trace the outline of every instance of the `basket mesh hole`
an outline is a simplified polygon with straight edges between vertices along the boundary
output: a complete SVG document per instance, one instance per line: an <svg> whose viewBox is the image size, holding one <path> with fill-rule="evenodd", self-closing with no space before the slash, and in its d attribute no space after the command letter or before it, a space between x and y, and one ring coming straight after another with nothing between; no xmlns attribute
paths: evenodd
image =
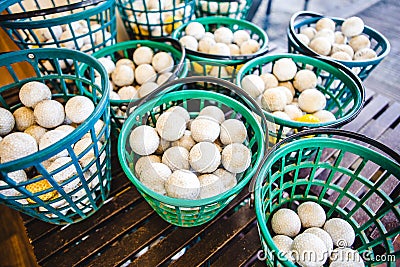
<svg viewBox="0 0 400 267"><path fill-rule="evenodd" d="M306 179L309 178L310 173L312 172L312 168L301 168L298 173L298 178L302 179Z"/></svg>
<svg viewBox="0 0 400 267"><path fill-rule="evenodd" d="M365 211L363 208L358 208L356 212L353 214L352 218L360 225L364 224L370 217Z"/></svg>
<svg viewBox="0 0 400 267"><path fill-rule="evenodd" d="M324 186L321 186L313 185L310 187L310 191L314 194L319 195L322 191L324 188Z"/></svg>
<svg viewBox="0 0 400 267"><path fill-rule="evenodd" d="M11 64L11 74L10 71L6 66L2 66L0 67L0 71L2 74L2 83L4 83L6 81L10 81L10 82L14 80L14 77L11 75L16 75L16 72L15 72L13 67L12 66L15 66L15 64ZM19 71L18 73L20 73ZM16 80L18 80L17 78Z"/></svg>
<svg viewBox="0 0 400 267"><path fill-rule="evenodd" d="M187 105L188 112L197 112L202 109L202 102L198 99L192 99L188 101L187 102L186 101Z"/></svg>
<svg viewBox="0 0 400 267"><path fill-rule="evenodd" d="M267 64L262 67L262 72L258 74L267 73L272 73L272 64Z"/></svg>
<svg viewBox="0 0 400 267"><path fill-rule="evenodd" d="M384 200L375 193L373 193L369 198L364 205L368 206L373 212L376 212L381 206L384 202Z"/></svg>
<svg viewBox="0 0 400 267"><path fill-rule="evenodd" d="M361 194L362 194L364 190L362 190L364 184L357 180L353 180L349 189L347 192L351 193L357 196L358 199L361 198Z"/></svg>
<svg viewBox="0 0 400 267"><path fill-rule="evenodd" d="M395 215L395 213L391 210L381 219L382 223L386 226L386 230L389 231L391 231L399 227L400 225L400 219L399 217Z"/></svg>

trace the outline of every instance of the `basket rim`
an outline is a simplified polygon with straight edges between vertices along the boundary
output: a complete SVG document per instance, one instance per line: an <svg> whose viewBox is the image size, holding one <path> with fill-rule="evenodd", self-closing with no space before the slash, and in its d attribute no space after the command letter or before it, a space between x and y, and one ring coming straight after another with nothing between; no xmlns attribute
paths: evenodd
<svg viewBox="0 0 400 267"><path fill-rule="evenodd" d="M117 43L110 46L107 46L93 53L92 56L97 59L122 50L127 49L131 49L138 44L147 46L151 48L164 49L163 51L171 52L173 54L178 56L183 57L183 61L177 63L174 67L180 66L182 67L180 75L175 75L175 69L172 76L176 76L179 78L186 77L188 73L189 60L185 58L184 49L183 52L179 51L174 47L153 39L154 40L131 40ZM133 100L138 100L141 98L131 98L133 99L117 100L110 99L110 104L118 106L122 104L130 103ZM79 72L82 76L86 68L86 64L81 64L79 67ZM163 37L158 40L177 41L174 39L167 38ZM84 93L91 95L91 93L84 87ZM181 44L178 41L177 44Z"/></svg>
<svg viewBox="0 0 400 267"><path fill-rule="evenodd" d="M210 2L216 2L220 3L227 2L238 2L238 3L242 1L240 0L203 0L201 1ZM247 4L248 3L252 1L253 0L245 0Z"/></svg>
<svg viewBox="0 0 400 267"><path fill-rule="evenodd" d="M253 67L269 63L276 59L285 58L289 58L309 61L320 64L327 68L331 71L335 73L339 72L349 78L358 89L357 94L357 102L353 105L358 105L358 107L354 112L334 121L319 123L310 123L293 121L289 121L275 116L271 113L263 109L264 115L272 121L284 126L295 128L308 128L331 127L339 127L353 120L361 111L365 96L365 89L360 79L345 66L330 59L318 57L313 57L299 54L284 53L280 54L266 55L265 56L254 59L244 64L237 73L236 84L241 87L241 81L249 70ZM308 61L307 64L311 64Z"/></svg>
<svg viewBox="0 0 400 267"><path fill-rule="evenodd" d="M153 9L151 10L146 8L145 6L145 10L137 9L135 9L133 5L129 5L128 9L127 7L129 3L130 4L133 1L131 0L116 0L116 2L117 6L123 9L133 10L134 12L138 12L157 13L163 13L173 11L178 9L185 8L186 6L178 7L179 5L183 4L187 4L187 6L191 6L193 5L196 6L196 0L182 0L185 2L178 4L174 2L173 3L172 2L173 6L171 9L161 9L163 10ZM141 1L145 2L145 0L139 0L137 1Z"/></svg>
<svg viewBox="0 0 400 267"><path fill-rule="evenodd" d="M341 146L352 147L360 151L371 153L372 157L379 159L379 162L383 162L387 165L400 170L400 155L389 147L378 141L361 134L347 130L323 128L318 128L301 132L281 141L274 146L263 159L255 175L254 188L255 210L258 224L262 238L266 246L276 251L279 251L272 239L272 236L267 227L267 222L262 211L263 204L264 202L261 197L261 189L263 186L265 172L269 170L277 159L281 158L297 148L302 148L302 144L314 143L323 144L338 145L337 148ZM300 137L304 137L315 134L330 134L347 137L360 140L392 156L392 159L364 145L345 140L338 138L319 136L311 138L304 138L295 140ZM288 262L283 262L283 266L296 266ZM269 188L271 184L264 185ZM400 171L399 174L398 179L400 179Z"/></svg>
<svg viewBox="0 0 400 267"><path fill-rule="evenodd" d="M0 15L0 26L12 29L30 29L43 28L43 22L45 21L46 27L67 24L76 21L91 17L105 10L110 9L115 10L111 8L115 3L116 0L105 0L99 1L95 0L94 2L92 1L85 1L73 4L46 9L40 10L35 10L27 12L20 13L6 14ZM79 8L83 5L88 6L95 5L93 4L97 4L92 8L86 9L76 13L69 14L65 16L55 18L35 20L36 21L28 20L19 20L18 17L21 16L26 16L31 14L35 17L52 14L56 12L61 12L56 10L68 11ZM8 3L4 6L0 6L0 11L1 11L20 1L15 1L12 3ZM14 19L14 17L18 20L9 20L7 18ZM85 5L86 2L89 4Z"/></svg>
<svg viewBox="0 0 400 267"><path fill-rule="evenodd" d="M332 58L328 56L324 56L319 54L315 52L307 46L302 43L297 37L295 32L296 26L300 23L296 23L297 19L303 16L311 16L306 20L299 22L302 23L311 23L316 21L321 18L329 18L340 25L344 22L344 18L333 17L325 16L319 13L307 11L300 11L293 14L289 22L289 25L287 29L287 36L289 41L291 41L305 51L309 55L313 56L317 56L327 58L332 60ZM364 25L363 33L370 37L371 34L378 38L382 43L382 47L386 48L382 53L375 58L367 60L351 61L340 60L334 59L334 60L343 64L350 67L354 67L365 66L365 64L377 64L381 61L390 53L391 47L389 40L380 32L366 25Z"/></svg>
<svg viewBox="0 0 400 267"><path fill-rule="evenodd" d="M31 166L33 158L37 162L42 162L48 159L50 154L56 154L50 151L61 151L70 147L70 144L79 139L78 137L85 134L90 128L96 118L100 118L104 111L103 110L109 102L109 89L100 99L91 115L75 130L62 139L51 146L19 159L0 164L0 170L3 171L10 172L21 168L20 166L26 167ZM71 57L78 60L81 63L89 64L98 71L102 72L104 77L107 77L107 73L105 69L95 58L80 51L63 48L38 48L33 50L22 50L6 53L0 56L0 62L6 62L10 64L23 61L23 58L29 59L31 54L35 58L35 54L40 55L40 58L48 58L48 54L57 54L58 58L67 58ZM41 80L45 80L48 75L43 75L39 77L31 77L23 79L24 82ZM101 82L101 87L109 88L108 79L104 78ZM70 75L70 78L78 78L74 75ZM76 96L76 94L71 94L71 97Z"/></svg>
<svg viewBox="0 0 400 267"><path fill-rule="evenodd" d="M221 16L210 16L208 17L203 17L195 19L183 24L172 32L171 37L179 41L179 37L184 31L188 24L192 22L198 22L203 25L207 25L211 24L220 23L227 25L237 25L242 26L255 32L260 38L264 42L260 48L256 53L248 55L233 56L229 56L215 55L192 50L185 48L189 59L197 61L208 61L214 63L237 64L265 54L269 51L269 39L267 33L254 23L247 21L239 19L232 18Z"/></svg>
<svg viewBox="0 0 400 267"><path fill-rule="evenodd" d="M250 110L238 101L225 95L210 91L194 90L185 90L183 91L174 91L164 94L159 98L155 98L148 101L137 107L130 115L123 125L118 140L118 155L122 168L129 179L140 191L159 201L168 205L183 207L196 207L213 204L224 199L226 199L235 194L244 188L246 184L250 181L257 169L262 159L264 151L264 147L263 132L261 126L253 116ZM149 107L154 107L155 104L163 100L176 96L197 95L195 94L216 99L216 97L223 99L228 102L233 103L239 106L248 113L249 123L255 132L255 137L259 146L257 152L262 156L258 156L251 171L238 182L237 185L221 194L209 198L192 200L175 198L162 195L155 192L143 185L132 171L130 167L128 166L125 151L126 140L128 140L131 128L129 128L133 123L138 111L148 110Z"/></svg>
<svg viewBox="0 0 400 267"><path fill-rule="evenodd" d="M252 0L245 0L245 7L241 10L239 9L239 5L237 11L233 12L226 12L219 14L222 15L230 15L234 14L238 15L240 14L245 16L252 3ZM203 0L201 1L208 2L217 2L219 6L221 2L222 3L228 3L235 2L239 4L240 5L241 4L241 0ZM211 15L215 16L215 14L210 12L209 10L205 10L201 8L201 6L200 1L196 1L196 8L197 8L201 9L197 11L204 14Z"/></svg>

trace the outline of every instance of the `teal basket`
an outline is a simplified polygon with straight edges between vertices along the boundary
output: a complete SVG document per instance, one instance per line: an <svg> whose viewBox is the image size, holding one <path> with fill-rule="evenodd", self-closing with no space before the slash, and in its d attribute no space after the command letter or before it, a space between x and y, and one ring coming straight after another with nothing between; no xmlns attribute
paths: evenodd
<svg viewBox="0 0 400 267"><path fill-rule="evenodd" d="M12 208L49 223L58 224L68 224L80 221L95 213L104 203L110 191L111 174L110 169L110 125L109 92L105 89L109 87L106 71L102 65L92 57L78 51L59 48L43 48L31 50L23 50L0 55L0 67L11 82L0 87L0 106L12 112L22 106L18 98L18 94L22 85L31 81L43 82L52 89L52 99L64 103L73 96L84 94L84 88L88 86L103 93L102 98L92 97L95 108L91 115L71 133L51 146L22 158L0 164L0 202ZM84 63L90 66L90 79L76 73L74 74L63 73L58 60L69 60L77 68L79 64ZM49 172L46 167L60 152L65 155L69 154L71 160L53 171ZM46 75L41 74L39 66L41 61L51 61L56 67L57 73ZM91 144L78 155L74 152L73 147L83 136L91 138ZM10 173L16 171L25 171L29 180L16 182ZM15 71L21 64L28 70L32 70L33 75L24 79ZM74 172L71 177L59 183L52 177L62 176L67 167ZM45 184L43 189L36 192L29 191L26 187L30 188L38 184ZM95 71L101 74L101 81L99 86L94 83ZM101 119L102 123L98 123Z"/></svg>
<svg viewBox="0 0 400 267"><path fill-rule="evenodd" d="M118 153L121 165L127 176L150 205L163 219L172 224L185 227L191 227L203 224L211 220L227 205L231 202L234 198L248 183L253 176L264 154L266 148L265 143L266 138L264 132L266 128L266 122L261 110L257 106L255 102L242 90L231 83L214 77L188 77L166 83L144 100L137 107L130 115L123 126L118 140ZM219 195L204 199L192 200L173 198L156 193L143 185L135 175L133 170L138 157L131 149L129 142L129 136L133 129L144 124L155 126L159 114L176 105L180 105L189 111L192 118L197 116L201 109L208 105L218 106L226 112L226 118L240 118L244 123L247 129L248 139L244 144L252 150L252 157L250 167L243 173L238 175L238 185ZM196 89L195 82L216 83L234 91L241 97L241 102L216 92L201 90ZM255 106L254 112L262 116L262 125L258 123L250 109ZM172 91L167 87L184 85L184 89Z"/></svg>
<svg viewBox="0 0 400 267"><path fill-rule="evenodd" d="M238 19L228 18L220 16L222 17L206 17L193 20L183 25L174 31L171 37L178 40L184 36L185 30L187 26L190 22L200 22L205 28L206 32L213 32L220 27L226 27L233 31L242 30L248 31L252 39L256 40L260 44L260 48L256 53L248 55L230 56L214 55L186 49L188 59L190 60L191 64L189 71L192 76L198 75L203 76L212 76L234 82L238 70L243 64L268 52L268 37L265 31L256 25L250 22Z"/></svg>
<svg viewBox="0 0 400 267"><path fill-rule="evenodd" d="M356 238L352 248L357 250L364 259L365 266L399 266L395 264L400 257L400 251L395 240L400 230L400 199L399 195L400 185L400 155L382 143L362 135L348 131L329 129L313 129L292 136L276 145L263 160L257 175L255 183L255 208L262 246L268 266L297 266L282 256L272 239L273 235L271 228L271 215L280 208L287 208L296 210L299 204L306 201L316 202L323 207L327 215L327 219L337 217L345 220L350 223L356 234ZM317 150L316 156L310 160L302 156L303 151L310 148ZM297 154L299 159L295 162L286 160L292 154ZM272 171L272 165L280 166L278 170ZM331 159L326 159L327 154Z"/></svg>
<svg viewBox="0 0 400 267"><path fill-rule="evenodd" d="M168 79L174 79L186 77L188 70L188 62L185 61L185 51L178 41L170 38L159 38L152 40L138 40L122 42L102 49L92 55L96 58L109 57L115 62L123 58L133 59L133 53L138 47L145 46L151 48L156 53L161 51L170 53L174 60L175 64L172 72L172 76ZM128 105L133 101L139 100L139 98L134 99L116 100L110 99L113 131L117 136L126 118L125 114ZM86 74L88 66L82 63L79 70L82 76ZM85 89L85 94L92 95L92 93ZM136 82L133 86L137 86Z"/></svg>
<svg viewBox="0 0 400 267"><path fill-rule="evenodd" d="M149 1L143 0L117 0L117 7L126 30L130 38L139 40L148 39L156 37L161 37L170 36L173 31L181 25L189 21L193 18L195 10L195 0L168 1L160 0Z"/></svg>
<svg viewBox="0 0 400 267"><path fill-rule="evenodd" d="M251 0L233 0L229 1L217 0L212 1L208 0L196 0L196 16L198 17L217 16L221 16L238 19L246 19L246 17L253 1Z"/></svg>
<svg viewBox="0 0 400 267"><path fill-rule="evenodd" d="M365 96L364 87L359 78L346 67L341 64L325 58L315 58L303 55L293 54L276 54L257 58L244 65L240 70L237 76L237 83L240 87L243 77L249 74L254 74L259 75L263 73L272 73L272 67L275 61L284 58L290 58L295 62L299 70L307 68L312 70L315 73L319 80L316 88L327 97L327 104L325 109L332 112L335 116L336 120L331 122L317 123L310 123L287 120L277 117L266 111L263 112L270 124L269 131L271 145L276 143L285 138L291 133L310 128L326 127L339 128L353 120L358 115L362 108ZM295 97L299 95L297 91Z"/></svg>
<svg viewBox="0 0 400 267"><path fill-rule="evenodd" d="M361 80L365 80L378 65L390 52L390 43L385 36L373 28L365 26L363 32L369 39L371 43L371 48L377 53L377 57L373 59L358 61L349 61L335 60L352 69L359 76ZM298 12L293 15L290 20L289 26L287 30L288 42L288 51L291 53L298 53L313 56L317 56L319 55L299 40L297 36L301 29L310 26L315 26L316 22L325 16L312 12ZM338 31L345 20L341 18L331 18L336 24L337 29Z"/></svg>
<svg viewBox="0 0 400 267"><path fill-rule="evenodd" d="M4 14L0 15L0 25L20 49L43 48L50 48L61 47L78 50L88 53L91 53L101 48L114 44L116 41L116 35L117 31L116 26L115 0L88 0L79 2L68 0L65 5L60 5L60 1L48 1L48 6L44 5L43 1L35 0L28 1L4 1L7 3L0 4L0 11L4 10L9 14ZM70 35L59 35L64 32L70 32Z"/></svg>

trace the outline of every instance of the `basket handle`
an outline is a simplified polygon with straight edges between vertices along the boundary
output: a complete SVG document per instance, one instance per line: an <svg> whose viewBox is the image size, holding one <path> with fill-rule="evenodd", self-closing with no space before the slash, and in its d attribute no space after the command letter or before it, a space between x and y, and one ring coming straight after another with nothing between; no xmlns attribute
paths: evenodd
<svg viewBox="0 0 400 267"><path fill-rule="evenodd" d="M323 18L323 15L319 13L307 11L298 11L300 12L296 12L291 18L289 24L289 28L290 36L294 39L296 43L307 55L316 57L317 56L321 56L315 52L311 49L310 49L305 45L297 38L297 34L294 29L294 25L297 18L304 16L319 17Z"/></svg>
<svg viewBox="0 0 400 267"><path fill-rule="evenodd" d="M246 55L232 56L217 55L213 54L204 53L188 49L187 48L187 53L194 56L211 59L222 60L250 60L264 55L269 52L269 46L267 45L264 49L253 54Z"/></svg>
<svg viewBox="0 0 400 267"><path fill-rule="evenodd" d="M273 146L263 158L253 178L250 182L249 189L251 194L250 201L250 207L253 208L255 199L254 197L255 183L258 176L263 166L268 159L281 147L299 138L308 136L313 135L319 135L323 134L328 135L333 135L345 137L361 141L378 149L388 155L400 165L400 154L395 151L386 145L380 142L365 135L351 131L339 129L329 128L321 128L323 127L309 130L306 130L290 136L282 140Z"/></svg>
<svg viewBox="0 0 400 267"><path fill-rule="evenodd" d="M300 17L307 16L315 18L322 18L325 16L321 14L316 12L308 11L300 11L293 14L293 15L290 20L288 30L289 28L290 37L291 37L295 40L296 44L297 45L303 50L304 54L315 57L317 56L327 58L327 57L322 56L315 52L307 46L302 43L298 38L294 28L295 21ZM340 18L330 17L330 18L338 20L342 20Z"/></svg>
<svg viewBox="0 0 400 267"><path fill-rule="evenodd" d="M43 9L30 11L26 12L1 15L0 16L0 22L3 21L9 21L34 17L48 15L56 13L68 11L93 5L95 5L101 2L108 1L106 0L84 0L86 1L79 2L72 4L62 6Z"/></svg>
<svg viewBox="0 0 400 267"><path fill-rule="evenodd" d="M168 81L164 83L155 90L143 98L129 103L126 113L128 117L135 106L139 106L144 103L155 97L160 96L168 92L167 88L176 85L180 85L192 83L203 82L212 83L223 86L228 89L232 92L238 95L250 106L255 110L253 110L261 119L261 126L264 133L264 140L266 144L264 153L268 152L268 139L269 141L267 122L266 118L262 110L254 99L245 91L241 88L234 84L228 81L219 78L208 76L195 76L191 77L187 77L174 80Z"/></svg>

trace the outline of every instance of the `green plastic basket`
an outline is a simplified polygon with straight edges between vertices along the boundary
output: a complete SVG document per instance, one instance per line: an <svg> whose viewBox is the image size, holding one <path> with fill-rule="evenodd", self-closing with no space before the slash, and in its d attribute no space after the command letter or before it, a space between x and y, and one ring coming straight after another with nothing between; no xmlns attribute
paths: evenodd
<svg viewBox="0 0 400 267"><path fill-rule="evenodd" d="M315 58L303 55L293 54L276 54L257 58L245 64L238 73L237 78L237 83L240 87L244 75L253 74L271 73L272 67L275 61L284 58L290 58L296 63L299 69L312 68L319 80L317 87L327 98L327 104L325 109L331 111L337 119L331 122L317 123L308 123L282 119L277 117L266 111L264 111L266 117L270 124L269 130L270 142L272 145L284 138L292 131L300 131L309 128L328 127L339 128L353 120L358 115L362 108L365 94L364 87L359 78L346 67L341 64L325 58ZM295 98L299 93L297 92Z"/></svg>
<svg viewBox="0 0 400 267"><path fill-rule="evenodd" d="M185 35L185 29L190 22L200 22L205 28L206 32L213 32L220 27L227 27L233 31L240 30L247 30L250 34L251 38L259 42L261 48L255 53L250 55L230 56L214 55L186 49L187 53L187 56L191 63L190 74L193 75L209 75L213 67L217 68L215 77L222 78L233 82L236 76L238 70L242 65L250 60L266 54L268 51L268 37L265 31L256 25L250 22L238 19L222 17L205 17L193 20L183 25L174 31L171 37L178 40ZM220 69L223 68L227 68L228 75L221 75L225 72Z"/></svg>
<svg viewBox="0 0 400 267"><path fill-rule="evenodd" d="M255 102L242 90L231 83L214 77L188 77L166 83L144 100L137 107L129 116L122 128L118 143L118 153L121 165L127 176L150 205L163 219L172 224L180 226L189 227L200 225L212 220L246 185L254 174L264 154L265 148L265 138L266 123L261 110L257 106ZM240 176L237 185L224 193L210 198L195 200L190 200L173 198L156 193L143 185L135 175L133 169L138 157L131 149L129 143L129 137L132 130L136 127L144 124L155 125L158 116L170 107L180 105L188 110L192 118L196 116L203 107L207 105L217 106L226 111L226 116L230 118L240 118L244 123L247 129L248 139L245 143L252 151L252 157L250 167ZM216 92L199 90L192 84L197 82L216 83L234 91L243 98L241 102ZM262 117L263 124L259 124L248 107L255 107L254 111ZM169 87L174 87L180 84L188 87L178 91L170 91Z"/></svg>
<svg viewBox="0 0 400 267"><path fill-rule="evenodd" d="M147 1L145 0L117 0L117 6L126 30L130 38L139 40L159 37L170 36L173 31L181 25L189 21L193 18L195 9L195 0L168 1L162 0ZM167 2L171 6L165 6Z"/></svg>
<svg viewBox="0 0 400 267"><path fill-rule="evenodd" d="M170 53L176 63L172 71L172 76L168 79L173 79L186 77L188 70L188 63L185 58L185 51L178 41L173 39L163 37L165 38L158 38L151 40L138 40L122 42L102 49L93 54L94 58L110 57L115 62L122 58L128 58L132 60L135 49L141 46L145 46L151 48L156 53L161 51ZM126 118L125 113L128 104L139 99L138 97L137 99L117 100L110 99L112 121L112 125L117 135L121 129L122 125ZM88 66L81 64L79 70L80 74L84 76ZM85 94L92 95L92 93L85 89Z"/></svg>
<svg viewBox="0 0 400 267"><path fill-rule="evenodd" d="M91 53L101 48L114 44L116 41L116 35L117 31L116 27L115 0L99 0L73 1L69 0L63 3L60 1L51 1L25 0L23 1L6 1L2 5L0 2L0 11L5 10L9 14L0 15L0 25L15 43L22 49L56 47L61 47L80 50L83 52ZM68 31L72 34L60 37L60 29L64 32Z"/></svg>
<svg viewBox="0 0 400 267"><path fill-rule="evenodd" d="M239 19L245 19L249 11L251 5L253 1L251 0L233 0L229 1L225 0L196 0L196 17L217 16L221 16Z"/></svg>
<svg viewBox="0 0 400 267"><path fill-rule="evenodd" d="M377 58L360 61L345 61L337 60L337 61L354 70L361 80L365 80L377 66L390 52L390 43L381 33L371 27L365 26L363 32L369 39L371 43L371 47L377 54ZM304 44L298 39L297 35L303 27L315 26L316 22L326 16L312 12L306 12L302 11L294 14L291 18L287 31L288 41L288 51L291 53L298 53L313 56L319 56L314 51ZM330 17L336 24L338 31L345 20L341 18L334 18Z"/></svg>
<svg viewBox="0 0 400 267"><path fill-rule="evenodd" d="M272 239L273 234L270 225L271 215L279 208L290 208L295 210L299 204L305 201L311 201L319 203L325 210L328 218L340 217L350 223L356 234L356 239L353 247L362 255L366 266L376 266L386 262L385 266L396 266L396 259L400 258L400 251L394 240L400 231L400 199L399 195L400 177L400 155L380 142L359 134L347 131L330 129L313 129L292 136L276 145L263 160L257 175L255 183L255 208L262 246L268 266L297 266L280 255L277 248ZM310 148L316 149L317 153L313 159L306 159L301 156L304 150ZM287 157L294 153L299 155L297 162L287 161ZM331 154L334 158L328 161L321 159ZM274 165L279 165L279 169L274 171L270 168ZM395 260L384 261L394 256ZM310 134L315 137L309 139ZM308 175L300 175L304 172Z"/></svg>
<svg viewBox="0 0 400 267"><path fill-rule="evenodd" d="M0 164L0 203L44 221L55 224L69 224L83 220L98 210L104 203L110 190L111 173L110 156L110 125L109 92L105 89L109 87L106 71L102 65L92 57L78 51L59 48L41 48L7 53L0 55L0 67L4 72L8 80L14 81L0 87L0 106L12 112L22 106L18 97L19 90L23 84L32 81L38 81L46 84L52 89L52 98L62 103L74 96L83 94L83 88L90 86L95 90L101 90L103 94L102 98L92 97L95 107L91 115L71 133L61 140L46 148L35 153L16 160ZM84 63L90 66L91 79L80 75L64 73L59 64L60 59L70 60L74 66ZM71 160L54 171L49 172L46 166L59 152L68 153ZM72 146L84 136L90 138L92 142L79 156L74 151ZM41 61L50 60L56 67L57 73L46 75L41 74L39 66ZM27 190L25 186L47 179L49 188L36 193ZM29 179L27 181L17 182L10 178L10 173L19 170L25 170ZM67 167L74 172L73 176L59 183L53 177L62 173ZM34 75L23 79L15 71L22 63L26 69L33 71ZM102 78L99 86L94 83L95 71L100 73ZM43 196L48 193L53 197L49 200ZM105 124L97 123L100 119Z"/></svg>

